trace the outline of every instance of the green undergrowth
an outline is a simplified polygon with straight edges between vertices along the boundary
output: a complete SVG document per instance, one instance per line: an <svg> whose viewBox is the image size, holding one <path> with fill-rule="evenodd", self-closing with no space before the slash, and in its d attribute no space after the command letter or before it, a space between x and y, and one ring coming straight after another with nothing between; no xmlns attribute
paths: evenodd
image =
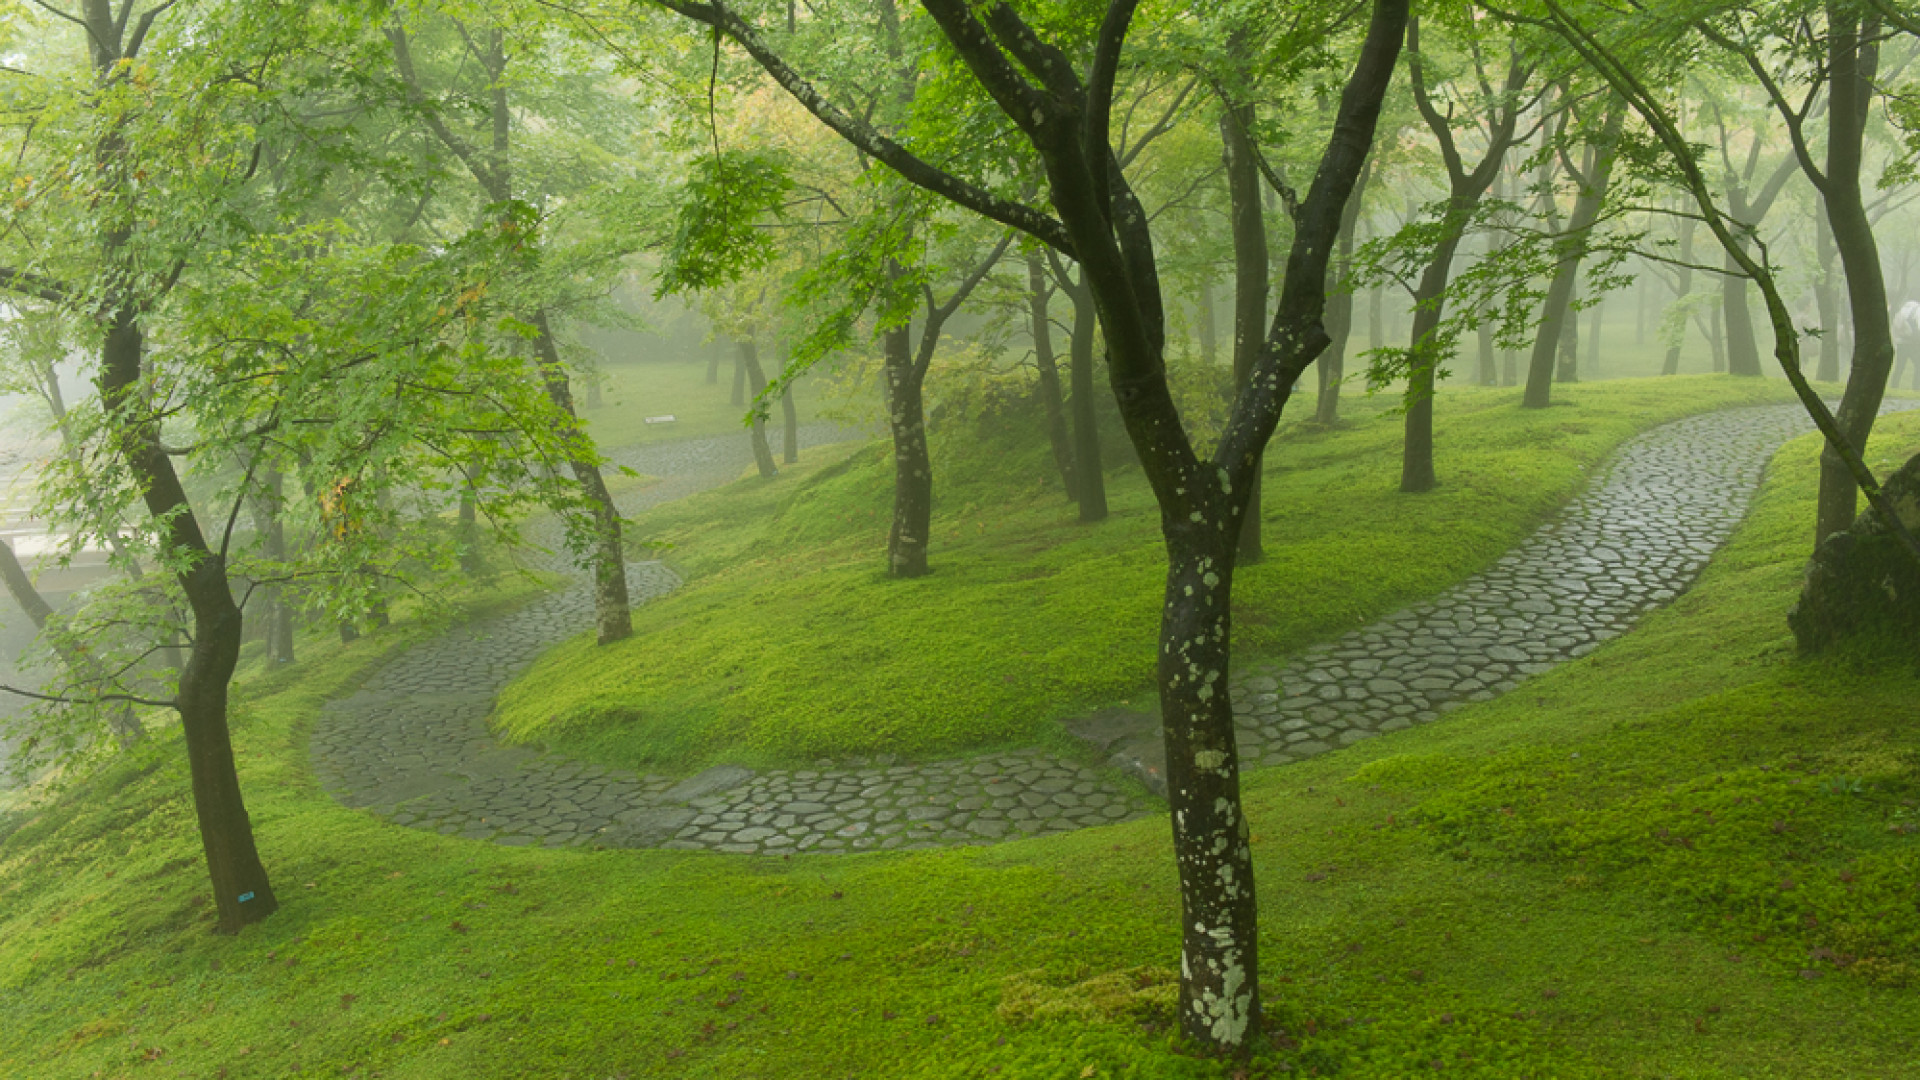
<svg viewBox="0 0 1920 1080"><path fill-rule="evenodd" d="M249 807L283 910L235 939L214 936L180 763L114 769L0 828L0 1076L34 1079L323 1077L743 1080L1327 1077L1397 1080L1413 1076L1846 1080L1920 1077L1915 810L1920 766L1920 683L1912 662L1864 651L1817 662L1796 660L1783 625L1810 537L1815 444L1803 438L1782 453L1745 525L1692 591L1624 637L1499 699L1308 762L1249 774L1245 788L1262 900L1260 973L1275 1039L1246 1067L1191 1056L1168 1033L1169 973L1177 968L1178 905L1165 817L984 848L781 859L677 852L509 849L395 827L328 801L308 775L304 734L322 702L356 684L380 655L433 629L406 622L352 647L313 644L302 664L242 687L235 737ZM1920 418L1897 419L1875 449L1879 469L1920 447Z"/></svg>
<svg viewBox="0 0 1920 1080"><path fill-rule="evenodd" d="M1157 509L1137 466L1110 475L1111 519L1097 526L1079 525L1036 432L1003 424L976 437L947 434L938 445L931 576L892 582L881 573L891 512L892 464L885 444L820 448L770 482L756 477L649 513L636 528L691 580L680 592L636 610L633 639L601 648L586 634L553 650L503 695L495 726L513 740L541 743L572 755L654 771L689 771L721 761L755 765L880 752L915 758L1057 738L1057 718L1150 693L1164 563ZM1579 490L1593 465L1631 435L1663 421L1717 407L1787 400L1779 382L1695 377L1556 387L1561 404L1540 412L1517 409L1518 390L1450 389L1437 400L1440 490L1416 497L1398 493L1401 418L1377 399L1350 402L1350 421L1334 429L1291 427L1270 448L1264 480L1266 562L1236 573L1235 654L1242 662L1299 648L1365 623L1482 570Z"/></svg>

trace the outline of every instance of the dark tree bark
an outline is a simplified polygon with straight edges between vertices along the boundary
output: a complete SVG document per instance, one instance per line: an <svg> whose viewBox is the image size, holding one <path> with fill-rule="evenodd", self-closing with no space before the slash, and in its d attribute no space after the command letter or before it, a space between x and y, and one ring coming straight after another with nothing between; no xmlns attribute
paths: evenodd
<svg viewBox="0 0 1920 1080"><path fill-rule="evenodd" d="M1588 249L1589 234L1601 210L1611 174L1626 110L1616 101L1609 101L1598 145L1589 143L1581 169L1573 175L1579 189L1565 235L1558 241L1559 262L1550 283L1529 366L1523 407L1541 409L1551 404L1551 385L1561 368L1555 364L1571 309L1578 268ZM1571 161L1563 161L1563 165L1573 172Z"/></svg>
<svg viewBox="0 0 1920 1080"><path fill-rule="evenodd" d="M904 325L887 330L882 335L884 373L889 421L895 452L895 499L888 554L889 574L896 578L916 578L930 573L928 559L932 506L932 469L924 418L924 381L933 359L945 324L991 271L1011 243L1014 234L1008 232L982 261L972 268L944 303L936 302L930 289L924 289L925 309L917 347L911 338L911 327ZM897 278L904 270L891 265L889 272Z"/></svg>
<svg viewBox="0 0 1920 1080"><path fill-rule="evenodd" d="M211 549L169 457L161 447L158 424L137 393L143 376L144 340L135 305L124 299L116 307L104 333L99 380L100 401L108 411L116 448L142 490L150 514L163 525L163 542L171 555L187 563L177 576L193 613L192 645L179 683L174 705L181 716L202 846L214 889L219 929L230 934L273 913L278 904L257 851L240 789L228 726L228 688L239 656L243 619L231 593L224 552ZM125 234L108 241L110 253L125 248Z"/></svg>
<svg viewBox="0 0 1920 1080"><path fill-rule="evenodd" d="M1455 256L1479 204L1498 177L1514 140L1521 104L1519 96L1533 73L1514 51L1497 100L1484 100L1485 146L1482 158L1470 169L1462 157L1454 135L1451 105L1444 115L1430 94L1420 51L1419 19L1413 18L1407 28L1407 50L1410 81L1416 105L1438 143L1449 184L1448 203L1434 250L1415 290L1403 451L1402 493L1425 493L1437 486L1434 458L1433 411L1438 369L1444 360L1438 336ZM1480 85L1487 86L1486 72L1479 70Z"/></svg>
<svg viewBox="0 0 1920 1080"><path fill-rule="evenodd" d="M1071 436L1067 425L1065 405L1052 338L1052 327L1048 309L1052 288L1048 280L1043 256L1037 251L1031 251L1025 257L1028 280L1029 323L1038 374L1037 387L1053 457L1068 499L1077 500L1076 471ZM1209 286L1202 289L1202 306L1210 305Z"/></svg>
<svg viewBox="0 0 1920 1080"><path fill-rule="evenodd" d="M1826 169L1818 178L1799 137L1803 168L1823 195L1835 244L1845 271L1854 337L1851 369L1836 417L1840 433L1854 454L1863 453L1882 402L1895 353L1884 274L1876 240L1861 189L1866 124L1876 92L1874 84L1879 62L1878 17L1862 20L1851 5L1835 0L1827 5L1830 97ZM1857 512L1857 485L1842 451L1830 444L1823 452L1815 544L1850 526Z"/></svg>
<svg viewBox="0 0 1920 1080"><path fill-rule="evenodd" d="M758 359L757 344L751 340L740 340L737 345L739 362L750 380L754 403L754 410L750 423L752 448L759 473L763 478L771 478L778 472L765 430L766 424L761 412L761 404L758 399L767 387L767 380Z"/></svg>
<svg viewBox="0 0 1920 1080"><path fill-rule="evenodd" d="M559 356L544 309L536 309L532 323L538 332L534 339L542 381L551 401L568 427L569 467L586 496L594 534L593 568L597 641L603 645L629 637L632 632L630 602L625 569L621 519L597 463L591 458L588 438L579 425L572 404L569 381Z"/></svg>
<svg viewBox="0 0 1920 1080"><path fill-rule="evenodd" d="M1764 132L1754 129L1743 166L1736 166L1731 154L1729 133L1723 123L1718 125L1726 195L1731 216L1750 230L1757 229L1799 164L1790 152L1756 191L1749 191L1759 164ZM1762 374L1761 356L1749 303L1750 284L1730 253L1723 261L1722 296L1726 370L1735 376L1757 377Z"/></svg>
<svg viewBox="0 0 1920 1080"><path fill-rule="evenodd" d="M1056 273L1056 282L1073 303L1074 316L1069 355L1069 409L1072 426L1077 501L1080 522L1090 524L1105 521L1108 511L1097 414L1095 410L1095 337L1099 327L1099 318L1093 295L1083 280L1076 281L1062 269Z"/></svg>
<svg viewBox="0 0 1920 1080"><path fill-rule="evenodd" d="M1262 200L1262 179L1251 134L1257 120L1254 105L1228 102L1221 118L1229 196L1230 233L1234 252L1234 384L1236 395L1247 386L1262 347L1267 326L1270 260ZM1240 565L1255 565L1264 559L1262 536L1261 468L1256 460L1248 509L1243 521L1237 557ZM1243 56L1247 45L1237 37L1229 43L1229 53Z"/></svg>
<svg viewBox="0 0 1920 1080"><path fill-rule="evenodd" d="M1119 59L1135 7L1131 0L1111 0L1083 79L1068 56L1035 33L1012 8L995 0L921 0L925 9L980 84L1039 152L1056 218L1003 200L927 164L839 109L790 68L747 22L721 3L661 0L666 6L731 36L821 121L928 191L1026 232L1069 254L1082 268L1105 332L1110 386L1161 511L1168 561L1158 672L1182 904L1182 984L1179 1014L1183 1034L1225 1053L1247 1054L1260 1034L1257 913L1248 825L1241 811L1234 719L1229 693L1231 585L1243 515L1255 468L1297 380L1328 343L1322 322L1328 266L1344 206L1367 156L1407 20L1407 0L1379 0L1313 184L1300 204L1284 284L1266 348L1211 459L1201 460L1182 426L1164 371L1165 316L1147 218L1110 149L1109 115Z"/></svg>

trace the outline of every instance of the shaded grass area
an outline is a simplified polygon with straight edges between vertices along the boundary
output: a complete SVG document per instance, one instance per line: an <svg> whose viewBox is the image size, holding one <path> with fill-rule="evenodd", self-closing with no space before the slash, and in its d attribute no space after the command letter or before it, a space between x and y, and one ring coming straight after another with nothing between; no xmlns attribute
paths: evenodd
<svg viewBox="0 0 1920 1080"><path fill-rule="evenodd" d="M424 627L405 626L345 650L314 644L300 669L249 683L236 736L252 814L285 908L236 940L212 936L183 772L171 756L148 768L117 768L34 814L0 824L0 1076L213 1077L872 1078L1337 1076L1365 1080L1439 1074L1478 1077L1892 1078L1920 1076L1912 1032L1920 1030L1916 786L1920 781L1920 683L1911 660L1795 662L1783 623L1809 539L1816 444L1803 438L1784 451L1746 525L1691 592L1627 636L1496 701L1311 761L1251 774L1246 789L1263 901L1261 976L1279 1041L1247 1070L1185 1055L1168 1035L1166 970L1176 963L1178 907L1164 818L962 851L773 859L692 853L506 849L395 828L327 801L306 773L303 732L320 704ZM1920 448L1920 417L1886 421L1878 462Z"/></svg>
<svg viewBox="0 0 1920 1080"><path fill-rule="evenodd" d="M1111 476L1112 519L1094 528L1076 523L1038 433L1022 428L942 443L937 470L931 577L899 583L881 575L891 505L892 463L884 444L817 450L774 481L751 480L647 514L638 531L671 545L668 557L694 580L679 592L636 611L633 639L603 648L586 635L553 650L503 695L494 725L509 736L600 761L649 770L687 771L722 760L754 765L877 752L919 757L1057 738L1055 719L1150 692L1164 560L1156 507L1137 467ZM1451 390L1438 400L1439 491L1414 497L1397 492L1402 421L1377 399L1352 403L1352 422L1334 430L1293 428L1269 450L1264 481L1266 563L1238 571L1235 583L1236 656L1243 661L1321 641L1458 581L1490 564L1581 488L1593 466L1631 435L1660 422L1720 406L1788 400L1780 383L1705 377L1556 387L1562 404L1540 412L1517 409L1518 390Z"/></svg>

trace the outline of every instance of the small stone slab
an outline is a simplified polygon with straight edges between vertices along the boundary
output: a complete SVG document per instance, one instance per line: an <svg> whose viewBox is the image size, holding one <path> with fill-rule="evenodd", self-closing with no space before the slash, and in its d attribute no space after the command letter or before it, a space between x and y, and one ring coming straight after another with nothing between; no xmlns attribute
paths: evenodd
<svg viewBox="0 0 1920 1080"><path fill-rule="evenodd" d="M617 824L609 826L600 834L599 843L613 847L649 847L662 845L692 821L696 815L692 810L674 807L646 807L615 814Z"/></svg>
<svg viewBox="0 0 1920 1080"><path fill-rule="evenodd" d="M750 779L754 774L752 770L734 766L715 766L686 779L670 788L660 796L662 801L683 803L735 787Z"/></svg>
<svg viewBox="0 0 1920 1080"><path fill-rule="evenodd" d="M501 748L483 753L467 759L450 771L471 781L487 780L508 778L519 773L524 763L538 756L532 751L514 748Z"/></svg>

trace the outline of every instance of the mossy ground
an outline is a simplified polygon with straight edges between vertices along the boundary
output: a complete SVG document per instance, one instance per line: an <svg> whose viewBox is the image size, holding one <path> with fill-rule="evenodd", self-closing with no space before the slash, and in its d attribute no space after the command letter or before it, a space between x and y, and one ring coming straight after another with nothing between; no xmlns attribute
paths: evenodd
<svg viewBox="0 0 1920 1080"><path fill-rule="evenodd" d="M212 936L182 765L121 766L0 828L0 1075L26 1077L342 1077L740 1078L1231 1077L1242 1067L1184 1055L1166 1030L1164 970L1176 964L1178 904L1164 818L985 848L778 860L693 853L506 849L397 828L328 801L308 775L303 735L318 706L424 627L405 622L353 647L312 644L299 669L249 681L235 734L251 811L284 909L237 939ZM1796 661L1783 625L1809 539L1816 444L1803 438L1781 454L1747 524L1690 593L1625 637L1496 701L1308 762L1251 774L1247 791L1263 905L1261 976L1281 1045L1255 1059L1246 1076L1827 1078L1918 1077L1920 889L1920 680L1909 657ZM1882 467L1920 447L1920 417L1888 421L1874 454Z"/></svg>
<svg viewBox="0 0 1920 1080"><path fill-rule="evenodd" d="M756 478L649 513L633 533L668 546L667 558L692 580L680 592L636 610L633 639L602 648L587 634L552 651L504 695L494 725L509 737L644 771L686 772L721 761L758 765L883 752L914 758L1048 740L1061 717L1150 693L1164 561L1156 507L1137 467L1110 475L1111 519L1094 528L1078 524L1036 432L1022 426L940 444L930 577L890 582L882 574L892 488L891 459L884 444L820 448L770 482ZM1560 404L1539 412L1517 409L1518 390L1451 389L1438 400L1439 491L1415 497L1398 493L1401 418L1377 398L1349 401L1350 422L1334 429L1289 428L1268 452L1264 495L1267 560L1235 575L1235 649L1240 660L1292 650L1369 621L1485 568L1578 490L1592 467L1632 434L1665 420L1729 404L1788 400L1782 383L1703 376L1557 387Z"/></svg>

